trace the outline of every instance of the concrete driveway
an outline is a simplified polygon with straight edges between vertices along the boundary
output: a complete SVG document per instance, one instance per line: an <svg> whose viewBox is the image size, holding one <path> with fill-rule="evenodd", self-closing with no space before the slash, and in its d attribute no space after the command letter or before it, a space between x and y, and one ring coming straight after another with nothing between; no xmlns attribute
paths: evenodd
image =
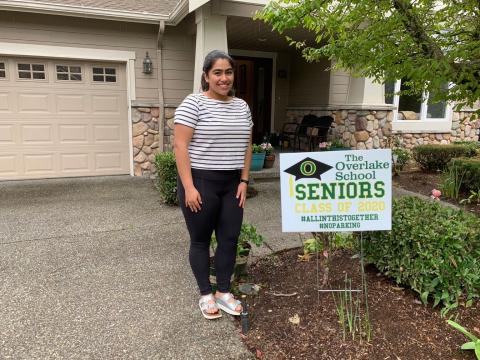
<svg viewBox="0 0 480 360"><path fill-rule="evenodd" d="M0 182L0 359L245 359L251 357L238 336L234 322L227 315L215 322L204 321L197 306L198 295L187 261L188 238L180 209L165 206L160 203L150 180L121 176L114 177L7 182ZM246 216L252 218L261 210L273 221L263 225L262 231L270 230L276 234L271 236L282 242L279 224L278 188L266 186L265 196L278 200L276 205L266 205L264 198L252 199L252 206ZM275 211L265 211L265 206L273 206Z"/></svg>

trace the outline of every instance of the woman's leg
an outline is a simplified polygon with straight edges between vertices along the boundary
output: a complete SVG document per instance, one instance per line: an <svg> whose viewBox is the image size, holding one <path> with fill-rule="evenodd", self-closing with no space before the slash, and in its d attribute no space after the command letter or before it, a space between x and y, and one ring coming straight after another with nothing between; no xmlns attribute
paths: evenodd
<svg viewBox="0 0 480 360"><path fill-rule="evenodd" d="M228 185L227 190L221 197L220 211L217 226L215 230L218 244L215 256L215 265L217 280L218 291L222 293L226 293L230 291L230 280L235 265L237 244L243 218L243 208L239 207L239 199L236 198L236 194L238 185L238 181L235 179Z"/></svg>
<svg viewBox="0 0 480 360"><path fill-rule="evenodd" d="M220 198L216 195L214 187L208 180L193 177L195 187L200 193L202 200L202 205L201 210L195 213L185 206L185 196L184 189L180 181L177 181L179 204L182 210L190 236L190 244L189 259L192 270L197 282L201 295L206 295L212 293L211 285L209 279L209 247L212 233L215 228L220 206Z"/></svg>

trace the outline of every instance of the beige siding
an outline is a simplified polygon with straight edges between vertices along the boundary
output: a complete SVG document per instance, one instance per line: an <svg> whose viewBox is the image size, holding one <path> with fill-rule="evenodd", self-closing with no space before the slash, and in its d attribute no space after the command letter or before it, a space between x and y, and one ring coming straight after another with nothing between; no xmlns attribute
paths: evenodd
<svg viewBox="0 0 480 360"><path fill-rule="evenodd" d="M350 76L348 72L342 71L331 71L330 79L331 87L330 85L329 104L346 104L348 96L348 90L350 82Z"/></svg>
<svg viewBox="0 0 480 360"><path fill-rule="evenodd" d="M119 22L36 14L31 14L0 11L0 42L13 42L18 43L108 49L114 50L135 51L136 55L135 69L136 81L136 96L137 100L158 102L158 72L156 56L156 42L158 30L157 25L125 23ZM170 81L164 88L165 99L166 103L179 103L188 93L192 92L195 45L194 36L191 32L191 24L181 25L177 28L167 27L164 39L163 59L165 68L164 79ZM148 75L142 73L143 61L147 50L153 59L153 73ZM179 80L181 84L175 84L175 80Z"/></svg>
<svg viewBox="0 0 480 360"><path fill-rule="evenodd" d="M328 60L326 60L316 63L308 63L298 55L293 55L291 64L289 77L290 81L289 102L289 106L315 106L328 104L329 99L330 73L326 70L330 64Z"/></svg>
<svg viewBox="0 0 480 360"><path fill-rule="evenodd" d="M286 78L279 78L275 73L276 79L275 100L274 131L281 132L286 116L286 108L289 102L290 57L289 53L279 52L277 56L277 71L282 70L286 71Z"/></svg>

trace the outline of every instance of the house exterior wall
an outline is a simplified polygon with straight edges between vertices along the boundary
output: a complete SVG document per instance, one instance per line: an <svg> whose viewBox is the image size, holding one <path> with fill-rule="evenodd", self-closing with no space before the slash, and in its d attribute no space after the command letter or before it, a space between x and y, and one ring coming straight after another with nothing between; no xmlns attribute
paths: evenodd
<svg viewBox="0 0 480 360"><path fill-rule="evenodd" d="M316 63L307 63L303 58L298 55L292 55L289 80L289 106L292 107L315 105L315 106L328 104L329 99L330 73L326 70L331 63L326 59Z"/></svg>

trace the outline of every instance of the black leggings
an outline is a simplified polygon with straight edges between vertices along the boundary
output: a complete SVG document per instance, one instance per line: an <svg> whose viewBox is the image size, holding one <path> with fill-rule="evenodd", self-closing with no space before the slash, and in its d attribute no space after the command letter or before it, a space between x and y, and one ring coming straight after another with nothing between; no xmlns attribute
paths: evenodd
<svg viewBox="0 0 480 360"><path fill-rule="evenodd" d="M195 213L185 206L185 191L178 177L177 183L179 203L181 207L191 239L189 255L190 264L198 285L201 295L206 295L212 292L209 276L209 248L211 236L214 230L217 241L217 247L215 255L215 267L218 291L223 292L230 292L230 280L235 264L237 244L243 218L243 208L239 207L239 201L236 197L240 176L239 171L202 170L192 169L192 174L194 186L200 194L202 202L201 210Z"/></svg>

